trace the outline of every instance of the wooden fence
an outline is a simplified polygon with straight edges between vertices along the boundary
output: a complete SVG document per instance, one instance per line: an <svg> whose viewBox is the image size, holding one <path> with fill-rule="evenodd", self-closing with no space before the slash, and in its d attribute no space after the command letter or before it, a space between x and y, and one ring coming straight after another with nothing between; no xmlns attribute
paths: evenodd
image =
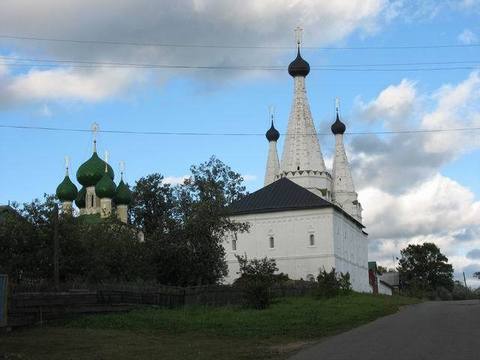
<svg viewBox="0 0 480 360"><path fill-rule="evenodd" d="M141 305L152 305L170 308L186 306L215 306L240 305L243 300L242 290L237 287L226 285L218 285L191 287L187 288L158 285L112 284L93 285L90 289L72 289L60 292L25 292L13 291L8 301L8 326L22 326L41 323L51 320L64 318L80 314L119 312L128 311ZM294 282L276 286L271 290L274 297L297 296L304 296L312 291L313 284L305 282Z"/></svg>

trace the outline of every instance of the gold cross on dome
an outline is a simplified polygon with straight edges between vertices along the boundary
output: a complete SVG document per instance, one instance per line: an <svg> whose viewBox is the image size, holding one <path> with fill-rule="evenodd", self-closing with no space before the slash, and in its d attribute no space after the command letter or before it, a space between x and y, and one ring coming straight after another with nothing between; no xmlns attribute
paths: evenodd
<svg viewBox="0 0 480 360"><path fill-rule="evenodd" d="M302 42L302 37L303 29L299 26L298 26L294 29L295 33L295 37L297 46L300 46Z"/></svg>
<svg viewBox="0 0 480 360"><path fill-rule="evenodd" d="M100 128L98 124L99 123L94 122L91 127L91 130L93 135L94 141L96 141L97 133L99 132Z"/></svg>

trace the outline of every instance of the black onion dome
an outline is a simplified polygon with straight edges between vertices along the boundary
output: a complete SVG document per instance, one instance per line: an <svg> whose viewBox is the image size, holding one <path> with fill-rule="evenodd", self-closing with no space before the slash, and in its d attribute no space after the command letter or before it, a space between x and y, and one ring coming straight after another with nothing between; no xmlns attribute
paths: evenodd
<svg viewBox="0 0 480 360"><path fill-rule="evenodd" d="M302 58L300 53L300 49L298 47L297 57L289 64L288 69L289 74L293 77L300 76L306 77L309 73L310 71L310 67L309 63Z"/></svg>
<svg viewBox="0 0 480 360"><path fill-rule="evenodd" d="M273 120L272 121L271 126L269 130L267 131L265 135L267 139L269 142L274 141L278 141L280 134L276 128L274 127Z"/></svg>
<svg viewBox="0 0 480 360"><path fill-rule="evenodd" d="M332 124L331 129L332 133L336 135L339 134L344 134L346 130L346 126L339 118L339 116L337 112L336 121Z"/></svg>

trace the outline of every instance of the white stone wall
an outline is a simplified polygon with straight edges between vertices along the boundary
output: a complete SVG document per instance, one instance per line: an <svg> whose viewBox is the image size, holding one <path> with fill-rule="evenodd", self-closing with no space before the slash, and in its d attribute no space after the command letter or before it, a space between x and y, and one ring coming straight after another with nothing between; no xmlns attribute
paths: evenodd
<svg viewBox="0 0 480 360"><path fill-rule="evenodd" d="M100 198L96 195L94 186L91 186L86 188L86 204L85 213L88 214L96 214L100 213Z"/></svg>
<svg viewBox="0 0 480 360"><path fill-rule="evenodd" d="M346 211L348 213L359 221L362 221L361 211L362 211L360 203L358 201L358 197L355 191L354 184L344 146L342 134L335 134L335 153L333 165L332 176L333 177L332 188L333 201Z"/></svg>
<svg viewBox="0 0 480 360"><path fill-rule="evenodd" d="M381 294L387 295L391 296L393 293L391 288L382 283L383 282L378 281L378 293Z"/></svg>
<svg viewBox="0 0 480 360"><path fill-rule="evenodd" d="M229 274L225 281L230 284L237 277L238 265L235 254L246 255L250 258L261 258L266 256L275 259L280 272L287 273L291 279L307 279L312 276L316 277L320 270L324 268L328 271L333 267L342 272L350 272L352 284L355 291L369 292L368 277L368 249L367 238L360 228L344 215L331 208L320 209L287 211L259 214L252 214L232 217L232 220L250 223L250 229L248 233L231 234L224 242L229 270ZM274 248L270 248L270 237L274 237ZM314 235L314 245L310 245L310 235Z"/></svg>
<svg viewBox="0 0 480 360"><path fill-rule="evenodd" d="M287 134L285 140L282 158L281 167L282 172L290 172L300 170L309 170L326 171L324 162L310 109L305 86L305 77L294 77L294 94L292 107L288 124Z"/></svg>
<svg viewBox="0 0 480 360"><path fill-rule="evenodd" d="M266 186L274 182L277 178L280 172L280 168L278 155L277 150L277 141L269 141L269 149L267 162L265 175L264 186Z"/></svg>

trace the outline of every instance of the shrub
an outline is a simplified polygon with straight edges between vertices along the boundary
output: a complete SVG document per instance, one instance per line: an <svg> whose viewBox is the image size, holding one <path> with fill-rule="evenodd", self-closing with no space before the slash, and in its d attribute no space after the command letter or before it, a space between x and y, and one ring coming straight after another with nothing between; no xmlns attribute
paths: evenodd
<svg viewBox="0 0 480 360"><path fill-rule="evenodd" d="M452 300L452 294L449 290L444 287L438 287L436 290L436 299L438 299L444 301Z"/></svg>
<svg viewBox="0 0 480 360"><path fill-rule="evenodd" d="M335 268L332 268L330 272L328 272L324 269L320 272L317 278L317 289L316 293L317 297L329 298L350 293L353 290L351 289L350 274L348 273L341 273L337 274Z"/></svg>
<svg viewBox="0 0 480 360"><path fill-rule="evenodd" d="M275 260L265 257L261 259L256 259L248 260L246 255L244 256L236 256L240 266L240 278L235 281L235 285L240 287L243 290L245 306L257 309L265 309L270 305L272 298L271 288L276 281L276 275L274 274L278 269Z"/></svg>

